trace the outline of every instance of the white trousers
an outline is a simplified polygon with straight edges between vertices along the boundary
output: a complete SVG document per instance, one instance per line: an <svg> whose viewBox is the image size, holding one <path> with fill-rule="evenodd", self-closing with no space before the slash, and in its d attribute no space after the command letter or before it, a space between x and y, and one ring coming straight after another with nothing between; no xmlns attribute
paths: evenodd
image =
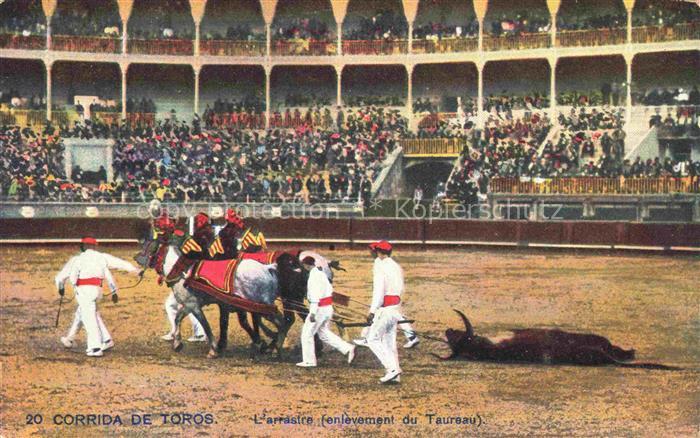
<svg viewBox="0 0 700 438"><path fill-rule="evenodd" d="M174 292L171 291L164 305L168 321L171 327L170 333L174 334L176 329L175 324L175 320L177 312L180 306L175 297ZM203 328L197 319L190 313L188 316L192 324L193 328L193 335L199 337L205 335Z"/></svg>
<svg viewBox="0 0 700 438"><path fill-rule="evenodd" d="M408 340L417 335L413 329L411 324L407 322L398 324L398 329L402 331L406 339ZM370 326L363 328L361 332L361 338L367 338L369 332ZM402 314L400 320L404 320L408 319Z"/></svg>
<svg viewBox="0 0 700 438"><path fill-rule="evenodd" d="M93 350L102 348L103 341L110 339L110 335L97 309L97 301L102 298L102 291L101 287L92 285L76 286L75 295L78 306L76 313L79 319L77 325L74 317L73 324L79 326L81 321L85 329L87 337L87 351L89 352Z"/></svg>
<svg viewBox="0 0 700 438"><path fill-rule="evenodd" d="M397 322L403 318L401 311L400 305L379 308L376 314L367 334L367 342L368 346L378 359L387 371L400 370L396 340Z"/></svg>
<svg viewBox="0 0 700 438"><path fill-rule="evenodd" d="M73 320L66 337L71 340L75 340L78 332L82 325L82 322L80 310L80 306L78 306L75 311ZM104 322L99 311L96 312L98 325L103 338L103 342L111 341L111 335Z"/></svg>
<svg viewBox="0 0 700 438"><path fill-rule="evenodd" d="M301 334L301 339L303 362L316 365L316 361L314 337L317 333L323 343L346 355L353 346L331 331L330 326L331 320L333 313L332 305L319 307L315 317L315 322L311 323L309 315L305 320Z"/></svg>

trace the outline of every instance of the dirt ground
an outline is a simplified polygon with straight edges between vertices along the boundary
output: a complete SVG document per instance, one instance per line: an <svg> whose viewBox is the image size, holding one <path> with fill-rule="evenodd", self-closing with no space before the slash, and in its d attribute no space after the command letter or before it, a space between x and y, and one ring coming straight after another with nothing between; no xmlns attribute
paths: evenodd
<svg viewBox="0 0 700 438"><path fill-rule="evenodd" d="M6 437L40 435L67 437L109 434L124 436L359 435L422 435L696 436L700 430L700 259L684 257L459 250L439 252L400 251L395 255L406 271L407 285L404 313L417 320L416 330L441 337L446 327L462 328L453 308L460 308L470 317L477 333L496 337L518 327L552 327L601 334L623 348L635 348L639 360L683 367L680 372L604 367L540 366L437 361L429 352L446 353L444 345L424 339L416 349L399 351L404 374L400 385L382 386L377 383L383 372L369 350L360 348L354 364L348 367L340 353L330 352L321 358L318 369L300 369L293 365L300 358L290 354L282 363L270 355L251 361L245 335L232 319L230 347L221 359L207 359L204 344L188 344L180 354L158 338L168 330L163 309L167 288L158 286L151 271L139 288L122 291L118 305L102 301L101 312L117 345L102 358L89 358L84 355L85 332L79 335L80 347L68 351L58 342L70 323L75 302L65 305L58 330L54 328L58 297L52 284L53 276L76 249L68 247L31 248L1 247L0 252L0 357L1 369L0 434ZM367 302L370 294L371 260L363 251L333 251L348 271L337 276L336 289ZM97 414L102 422L120 418L121 425L65 425L87 414ZM267 419L282 417L281 421L310 416L313 424L267 424ZM394 424L353 425L351 421L393 416ZM104 248L125 259L135 252L134 246ZM300 323L291 330L286 349L290 352L299 340ZM436 424L439 417L465 418L467 424ZM344 425L320 425L324 415L351 422ZM210 308L206 312L218 335L218 309ZM133 415L143 416L151 413L151 425L134 425ZM133 283L133 278L119 273L116 279L123 287ZM416 424L403 424L404 416L414 417ZM186 320L184 331L187 337L192 329Z"/></svg>

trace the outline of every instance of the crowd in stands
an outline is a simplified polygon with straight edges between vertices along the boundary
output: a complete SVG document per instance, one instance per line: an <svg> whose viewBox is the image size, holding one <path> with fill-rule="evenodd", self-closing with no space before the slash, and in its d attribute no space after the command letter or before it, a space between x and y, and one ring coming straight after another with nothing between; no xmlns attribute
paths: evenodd
<svg viewBox="0 0 700 438"><path fill-rule="evenodd" d="M312 92L313 93L286 93L284 100L284 106L293 108L300 107L327 106L331 105L331 98L326 96L318 95Z"/></svg>
<svg viewBox="0 0 700 438"><path fill-rule="evenodd" d="M504 91L499 95L490 94L484 98L484 110L488 112L506 113L512 110L523 109L543 109L549 107L549 97L543 94L537 93L533 93L529 95L522 95L512 94Z"/></svg>
<svg viewBox="0 0 700 438"><path fill-rule="evenodd" d="M673 111L669 110L664 118L659 111L650 118L649 123L650 127L655 126L660 129L662 136L673 137L682 137L687 136L696 138L700 136L700 129L699 118L700 107L696 106L679 106Z"/></svg>
<svg viewBox="0 0 700 438"><path fill-rule="evenodd" d="M379 106L397 107L405 105L404 99L398 96L361 95L348 95L343 97L345 105L352 107Z"/></svg>
<svg viewBox="0 0 700 438"><path fill-rule="evenodd" d="M640 0L635 7L633 14L633 26L665 26L665 27L694 22L700 22L700 9L696 2L684 1L647 0L642 3Z"/></svg>
<svg viewBox="0 0 700 438"><path fill-rule="evenodd" d="M419 26L414 26L413 33L413 39L440 40L450 38L476 38L478 35L478 21L475 19L463 25L448 25L441 23L436 23L432 22Z"/></svg>
<svg viewBox="0 0 700 438"><path fill-rule="evenodd" d="M62 8L58 8L51 20L53 33L57 35L88 36L119 37L121 33L121 24L119 16L115 5L115 10L110 13L94 8L68 7Z"/></svg>
<svg viewBox="0 0 700 438"><path fill-rule="evenodd" d="M403 39L407 37L407 25L405 17L401 11L385 10L380 10L371 17L356 17L354 26L350 25L344 27L343 38L347 40L388 40Z"/></svg>
<svg viewBox="0 0 700 438"><path fill-rule="evenodd" d="M305 127L292 130L272 129L266 132L202 125L197 118L190 124L172 121L158 122L155 127L141 126L134 128L88 121L59 129L49 126L41 133L35 133L29 128L3 127L0 133L0 186L3 196L12 200L31 200L103 202L146 201L154 198L179 201L213 201L326 202L331 201L368 202L372 183L386 155L395 149L398 139L407 132L407 121L397 113L375 108L366 108L350 112L340 122L340 128L316 129ZM111 138L115 140L113 163L114 180L90 184L82 184L76 180L68 181L63 171L63 137L94 138ZM90 174L75 168L77 179L86 180L104 174L101 170Z"/></svg>
<svg viewBox="0 0 700 438"><path fill-rule="evenodd" d="M314 41L324 41L326 42L335 40L335 34L333 30L329 28L325 22L316 18L289 18L285 19L279 19L275 20L276 28L272 38L276 40L291 41L309 40Z"/></svg>
<svg viewBox="0 0 700 438"><path fill-rule="evenodd" d="M0 90L0 106L6 106L11 109L45 110L47 102L45 96L34 94L31 96L24 96L16 90L12 89L8 90Z"/></svg>
<svg viewBox="0 0 700 438"><path fill-rule="evenodd" d="M583 13L583 10L578 14L565 14L559 13L557 16L557 30L567 31L571 31L595 29L611 29L626 28L627 24L627 16L626 12L623 8L617 13L607 13L603 15L597 15L594 8L589 8L590 13ZM586 8L590 7L582 3L580 4Z"/></svg>
<svg viewBox="0 0 700 438"><path fill-rule="evenodd" d="M21 35L27 37L33 35L45 35L46 31L46 20L40 2L14 1L8 2L0 3L0 34L6 34Z"/></svg>
<svg viewBox="0 0 700 438"><path fill-rule="evenodd" d="M216 30L203 33L201 37L204 40L218 40L241 41L266 41L266 35L264 31L256 31L248 24L240 23L238 24L228 26L225 33L220 33Z"/></svg>
<svg viewBox="0 0 700 438"><path fill-rule="evenodd" d="M700 92L697 85L691 88L683 88L655 88L639 92L633 93L633 99L638 103L649 106L672 105L689 105L696 106L700 105Z"/></svg>
<svg viewBox="0 0 700 438"><path fill-rule="evenodd" d="M137 99L129 98L126 103L126 108L127 112L132 113L156 113L157 111L156 105L152 99L143 97L141 100Z"/></svg>
<svg viewBox="0 0 700 438"><path fill-rule="evenodd" d="M511 14L504 14L499 18L491 21L490 26L486 25L484 31L489 34L497 37L502 36L506 37L513 36L518 36L522 34L527 34L549 32L550 28L550 17L547 11L543 10L531 10L527 11L515 11Z"/></svg>

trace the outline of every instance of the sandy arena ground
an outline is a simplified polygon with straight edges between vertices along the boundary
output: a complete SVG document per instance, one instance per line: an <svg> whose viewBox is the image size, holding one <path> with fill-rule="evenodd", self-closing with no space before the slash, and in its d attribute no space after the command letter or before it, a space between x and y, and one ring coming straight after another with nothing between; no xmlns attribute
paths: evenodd
<svg viewBox="0 0 700 438"><path fill-rule="evenodd" d="M461 327L453 308L463 309L481 335L497 336L514 327L551 327L602 334L619 346L637 349L638 360L680 366L683 371L658 371L604 367L513 365L437 361L428 352L446 352L443 345L424 339L417 349L399 352L404 373L400 386L380 386L376 380L384 373L370 351L363 348L350 368L339 353L331 352L320 359L320 367L312 370L294 367L299 356L290 356L281 363L269 355L252 362L247 353L248 340L233 318L230 347L222 359L207 360L205 344L188 344L179 355L158 337L168 331L163 309L167 288L157 286L151 271L139 288L121 292L119 305L104 300L100 308L117 344L103 359L84 356L84 332L79 336L80 348L65 350L58 340L70 323L75 302L65 305L58 330L54 326L58 298L51 279L75 249L54 247L47 249L1 247L0 253L2 398L0 402L0 434L5 437L43 435L60 437L101 435L138 436L344 435L361 436L483 435L614 436L697 436L700 429L700 261L696 258L591 254L464 251L401 251L396 256L408 275L405 313L418 321L416 329L440 337L446 327ZM348 271L337 276L337 289L368 302L372 260L362 251L334 251ZM396 425L320 427L321 415L338 416L345 414L351 417L394 416ZM120 415L122 426L70 426L55 424L78 414ZM262 416L312 416L313 426L255 424ZM480 425L431 425L426 414L480 419ZM210 425L172 425L185 414L209 414ZM152 414L153 426L133 426L131 414ZM297 344L301 325L296 323L287 341L288 352ZM107 249L127 259L135 252L134 246ZM218 309L206 311L218 334ZM133 277L117 274L117 280L123 287L133 283ZM417 425L402 425L405 415L417 417ZM191 328L186 320L184 334L189 337ZM166 426L159 414L168 414ZM41 423L28 426L28 418Z"/></svg>

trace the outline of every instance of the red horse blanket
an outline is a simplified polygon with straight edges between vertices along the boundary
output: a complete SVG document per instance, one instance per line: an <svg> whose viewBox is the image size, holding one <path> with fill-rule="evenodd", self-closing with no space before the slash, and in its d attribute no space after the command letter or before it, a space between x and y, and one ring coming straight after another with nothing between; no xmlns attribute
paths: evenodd
<svg viewBox="0 0 700 438"><path fill-rule="evenodd" d="M186 282L187 286L207 294L223 302L244 310L257 313L272 314L277 311L277 306L254 302L242 297L235 289L235 274L240 260L245 259L255 260L265 264L275 263L267 260L276 260L278 252L268 253L241 254L237 259L214 261L198 261Z"/></svg>

